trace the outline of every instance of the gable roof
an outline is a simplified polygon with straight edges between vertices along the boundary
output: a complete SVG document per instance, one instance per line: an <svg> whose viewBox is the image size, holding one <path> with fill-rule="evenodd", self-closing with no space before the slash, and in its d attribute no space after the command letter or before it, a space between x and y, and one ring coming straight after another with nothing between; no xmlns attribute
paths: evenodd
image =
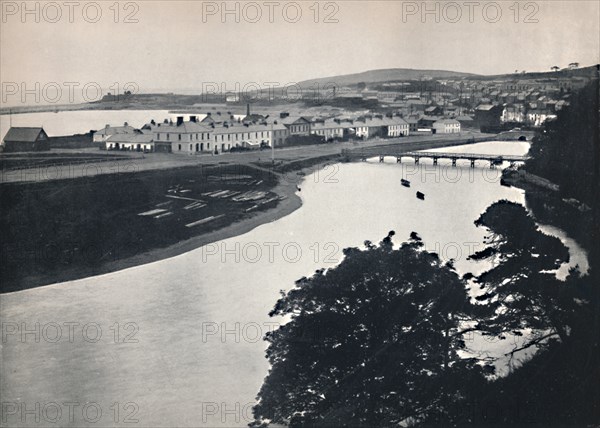
<svg viewBox="0 0 600 428"><path fill-rule="evenodd" d="M132 133L134 134L126 133L121 134L116 134L109 137L107 141L110 142L136 143L153 143L153 135L145 133Z"/></svg>
<svg viewBox="0 0 600 428"><path fill-rule="evenodd" d="M312 119L311 117L303 116L289 116L287 117L279 120L285 125L299 124L306 123L310 124Z"/></svg>
<svg viewBox="0 0 600 428"><path fill-rule="evenodd" d="M154 132L159 133L163 132L168 133L180 133L184 134L197 133L204 133L209 132L213 129L208 122L201 123L190 121L178 125L175 123L171 124L159 123L155 125L147 124L144 126L150 129Z"/></svg>
<svg viewBox="0 0 600 428"><path fill-rule="evenodd" d="M445 124L449 124L456 125L461 123L457 120L453 119L442 119L437 121L433 123L434 127L436 124L440 125Z"/></svg>
<svg viewBox="0 0 600 428"><path fill-rule="evenodd" d="M42 127L11 127L5 136L3 141L20 142L35 142L42 131L47 137L45 132Z"/></svg>
<svg viewBox="0 0 600 428"><path fill-rule="evenodd" d="M127 125L123 126L109 126L96 131L95 135L105 135L126 134L130 134L135 132L135 128L131 126Z"/></svg>

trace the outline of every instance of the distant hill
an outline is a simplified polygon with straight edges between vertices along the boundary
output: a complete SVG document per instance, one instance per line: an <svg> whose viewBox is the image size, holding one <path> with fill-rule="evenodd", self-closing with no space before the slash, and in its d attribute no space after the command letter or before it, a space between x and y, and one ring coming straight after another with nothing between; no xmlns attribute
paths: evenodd
<svg viewBox="0 0 600 428"><path fill-rule="evenodd" d="M556 78L571 78L575 77L598 78L600 69L600 65L594 65L590 66L574 69L563 69L556 71L533 72L504 74L499 75L479 76L473 77L474 79L485 80L533 79Z"/></svg>
<svg viewBox="0 0 600 428"><path fill-rule="evenodd" d="M475 80L503 80L526 79L588 77L589 78L598 77L600 65L592 65L594 66L583 67L571 70L567 69L556 71L548 71L491 75L483 75L443 70L431 70L409 69L398 68L373 70L364 72L330 77L310 79L298 83L299 86L306 88L318 86L322 87L326 85L335 83L338 86L354 86L362 82L368 85L371 84L398 81L413 81L428 77L435 80L444 79L469 78Z"/></svg>
<svg viewBox="0 0 600 428"><path fill-rule="evenodd" d="M467 77L473 78L479 75L474 74L442 70L425 70L411 69L396 68L392 69L386 69L372 70L364 72L351 74L306 80L298 83L298 85L304 88L313 87L316 85L322 86L334 83L338 86L352 86L362 82L368 84L392 81L397 81L418 80L426 76L435 79L443 79Z"/></svg>

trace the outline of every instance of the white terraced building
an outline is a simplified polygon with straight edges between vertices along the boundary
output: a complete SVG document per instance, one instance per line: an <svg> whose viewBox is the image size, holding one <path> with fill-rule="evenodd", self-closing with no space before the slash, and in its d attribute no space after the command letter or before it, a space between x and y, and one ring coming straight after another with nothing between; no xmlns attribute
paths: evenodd
<svg viewBox="0 0 600 428"><path fill-rule="evenodd" d="M189 121L185 122L182 117L178 117L176 123L149 124L143 128L151 130L157 142L170 142L173 153L217 153L229 151L234 147L256 148L263 146L270 146L274 133L277 145L282 144L287 136L287 129L284 125L276 123L244 124L233 120L220 123L211 123L207 126L205 122L199 123L195 117L191 116Z"/></svg>
<svg viewBox="0 0 600 428"><path fill-rule="evenodd" d="M460 133L461 129L461 125L459 121L454 119L442 119L434 122L432 127L435 131L435 132L439 134Z"/></svg>

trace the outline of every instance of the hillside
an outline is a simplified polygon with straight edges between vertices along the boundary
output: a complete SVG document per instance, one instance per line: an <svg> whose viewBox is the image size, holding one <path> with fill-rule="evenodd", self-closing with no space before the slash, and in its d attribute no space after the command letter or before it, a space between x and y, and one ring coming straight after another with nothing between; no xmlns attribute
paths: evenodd
<svg viewBox="0 0 600 428"><path fill-rule="evenodd" d="M411 81L419 80L426 76L435 80L442 79L465 78L484 81L489 80L539 79L548 78L562 78L585 77L590 78L598 76L600 65L594 65L571 70L565 69L557 71L542 71L523 73L517 73L493 75L482 75L444 70L430 70L408 69L399 68L374 70L358 73L344 75L310 79L298 83L301 87L306 88L324 85L334 83L338 86L353 86L361 82L368 84L398 81Z"/></svg>
<svg viewBox="0 0 600 428"><path fill-rule="evenodd" d="M468 77L473 78L479 76L474 74L450 71L442 70L425 70L411 69L396 68L392 69L388 69L372 70L364 72L344 75L311 79L297 83L303 88L313 87L316 85L322 86L326 84L336 83L339 86L348 86L363 82L367 84L394 81L399 81L418 80L426 76L436 79L442 79Z"/></svg>
<svg viewBox="0 0 600 428"><path fill-rule="evenodd" d="M556 71L531 72L494 75L484 76L474 76L473 79L480 80L494 80L535 79L560 78L575 78L573 77L597 78L600 69L600 65L593 65L591 66L583 67L575 69L563 69Z"/></svg>

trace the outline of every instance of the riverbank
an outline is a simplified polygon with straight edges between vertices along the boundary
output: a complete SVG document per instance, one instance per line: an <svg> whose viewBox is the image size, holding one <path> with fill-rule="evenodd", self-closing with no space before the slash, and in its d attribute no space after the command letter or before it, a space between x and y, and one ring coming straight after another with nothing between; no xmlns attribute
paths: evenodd
<svg viewBox="0 0 600 428"><path fill-rule="evenodd" d="M130 257L113 261L104 265L93 273L94 276L101 275L137 266L151 263L183 254L203 246L247 233L264 224L275 221L292 213L302 206L301 200L297 193L296 183L280 178L280 182L271 190L281 198L276 207L272 208L267 211L259 212L252 217L240 220L226 226L202 235L193 237L164 248L158 248ZM93 274L82 269L72 273L74 277L56 282L63 282L87 277Z"/></svg>
<svg viewBox="0 0 600 428"><path fill-rule="evenodd" d="M169 170L124 174L102 175L86 178L3 185L0 189L1 198L7 205L0 219L0 227L3 237L0 269L3 293L16 291L108 273L179 255L206 244L246 233L259 225L279 219L300 207L300 199L296 194L296 181L250 165L215 165L205 168L186 167Z"/></svg>
<svg viewBox="0 0 600 428"><path fill-rule="evenodd" d="M568 236L576 241L589 255L594 252L594 245L593 236L590 232L594 226L594 216L591 210L581 209L563 199L560 192L559 186L547 180L529 173L524 170L506 169L503 173L502 179L505 184L521 189L525 192L525 200L527 207L537 221L563 230Z"/></svg>

